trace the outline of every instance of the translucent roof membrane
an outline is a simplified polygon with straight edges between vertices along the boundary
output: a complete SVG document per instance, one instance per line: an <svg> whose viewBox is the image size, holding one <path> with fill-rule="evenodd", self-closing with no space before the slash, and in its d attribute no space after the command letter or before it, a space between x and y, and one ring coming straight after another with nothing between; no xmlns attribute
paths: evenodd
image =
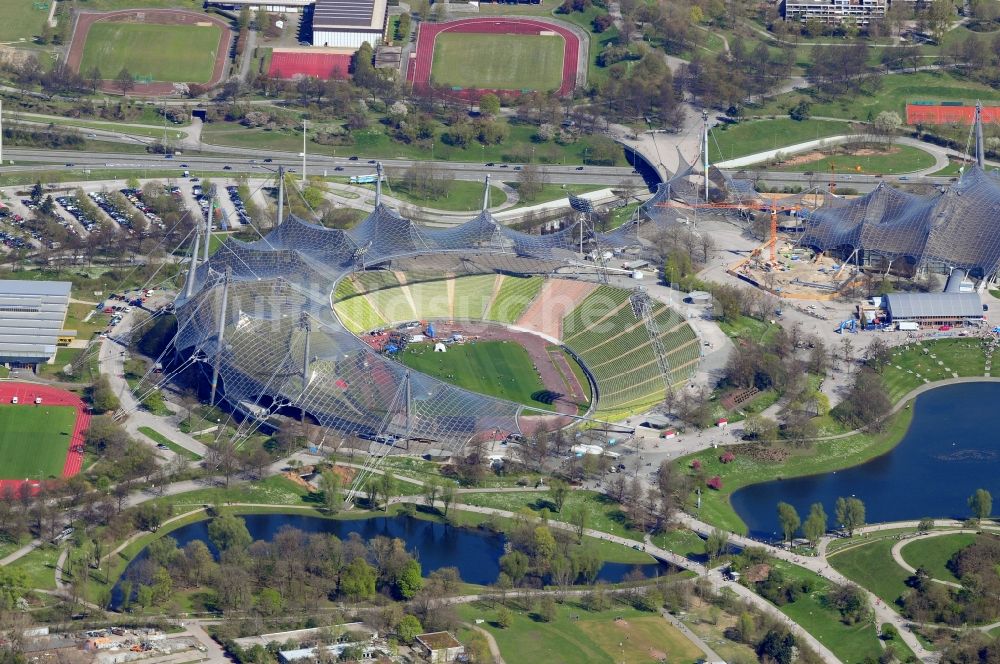
<svg viewBox="0 0 1000 664"><path fill-rule="evenodd" d="M196 273L194 294L177 300L178 334L174 345L178 351L214 358L219 350L217 335L226 273L230 276L220 368L225 400L247 413L285 403L301 407L325 426L345 434L403 433L409 421L409 436L432 439L457 448L477 433L493 429L517 432L520 405L461 389L417 372L409 373L408 398L405 392L407 368L378 354L343 327L333 313L331 299L337 281L350 272L393 261L399 266L420 255L442 255L442 263L460 264L465 272L501 271L546 273L573 256L580 239L577 225L556 233L538 236L516 231L497 223L487 211L461 225L443 229L421 227L380 204L360 225L348 231L324 228L292 216L262 239L247 244L230 238Z"/></svg>

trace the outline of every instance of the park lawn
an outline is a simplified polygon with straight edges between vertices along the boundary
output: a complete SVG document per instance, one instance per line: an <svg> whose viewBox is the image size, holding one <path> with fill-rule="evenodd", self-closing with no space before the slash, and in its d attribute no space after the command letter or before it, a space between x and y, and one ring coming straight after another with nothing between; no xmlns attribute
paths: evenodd
<svg viewBox="0 0 1000 664"><path fill-rule="evenodd" d="M565 41L561 36L441 32L435 39L431 79L433 85L473 88L512 90L528 89L546 91L558 89L561 84Z"/></svg>
<svg viewBox="0 0 1000 664"><path fill-rule="evenodd" d="M955 583L961 582L947 566L948 561L960 550L974 543L980 536L974 533L956 533L952 534L916 540L909 542L901 548L900 554L906 562L915 568L923 567L928 570L932 578Z"/></svg>
<svg viewBox="0 0 1000 664"><path fill-rule="evenodd" d="M335 156L359 155L368 158L432 159L440 161L477 162L524 162L523 154L532 144L536 128L529 125L511 124L508 138L500 145L484 145L474 142L465 148L449 145L441 139L447 128L438 124L430 156L426 146L418 142L406 143L394 140L379 126L374 124L367 129L354 131L350 134L352 145L332 146L310 142L308 153ZM217 121L205 124L202 135L204 144L208 150L212 145L301 152L302 140L301 131L248 128L234 122ZM589 137L585 136L572 143L565 145L548 143L535 150L538 163L583 164L593 145ZM623 149L613 165L628 166ZM595 183L601 183L601 177L597 176Z"/></svg>
<svg viewBox="0 0 1000 664"><path fill-rule="evenodd" d="M0 24L0 42L17 42L23 38L27 43L31 43L36 35L40 34L43 22L47 19L51 0L40 2L36 0L7 0L3 3L4 7L3 20Z"/></svg>
<svg viewBox="0 0 1000 664"><path fill-rule="evenodd" d="M889 365L884 368L882 376L890 399L896 401L908 392L929 382L953 378L955 373L960 377L978 377L984 375L986 358L982 342L973 338L929 340L893 348Z"/></svg>
<svg viewBox="0 0 1000 664"><path fill-rule="evenodd" d="M608 14L608 10L596 4L592 4L583 11L572 11L567 14L558 14L557 19L575 24L586 31L589 41L587 81L587 85L598 85L608 79L610 67L603 67L598 64L601 52L610 44L617 44L619 35L617 27L611 25L601 33L597 34L593 32L593 22L599 16ZM523 6L519 3L511 7L518 7Z"/></svg>
<svg viewBox="0 0 1000 664"><path fill-rule="evenodd" d="M777 334L780 328L778 324L771 324L766 321L740 315L739 318L719 320L718 324L721 331L731 338L751 338L765 345L773 336Z"/></svg>
<svg viewBox="0 0 1000 664"><path fill-rule="evenodd" d="M190 460L199 460L203 457L195 453L190 451L162 435L158 432L148 427L139 427L138 430L144 435L158 444L166 445L170 450L179 455Z"/></svg>
<svg viewBox="0 0 1000 664"><path fill-rule="evenodd" d="M960 161L950 160L948 166L947 166L928 175L933 176L958 176L962 173L961 169L965 166L967 171L967 166Z"/></svg>
<svg viewBox="0 0 1000 664"><path fill-rule="evenodd" d="M51 477L61 477L77 415L76 409L70 406L60 406L25 404L1 404L0 412L0 479L43 479Z"/></svg>
<svg viewBox="0 0 1000 664"><path fill-rule="evenodd" d="M553 410L552 405L535 397L545 398L547 391L526 350L517 343L501 341L479 341L451 345L445 353L434 352L432 344L414 344L398 354L397 358L405 365L417 371L427 374L471 391L546 410Z"/></svg>
<svg viewBox="0 0 1000 664"><path fill-rule="evenodd" d="M778 561L773 564L789 579L812 579L814 589L811 593L802 595L794 602L778 607L781 612L788 616L815 637L835 654L841 661L855 663L877 658L882 651L873 623L863 622L853 625L847 625L842 622L838 611L824 603L824 598L832 584L821 576L796 565L782 561Z"/></svg>
<svg viewBox="0 0 1000 664"><path fill-rule="evenodd" d="M898 144L883 150L874 151L870 154L856 155L837 150L824 151L828 155L819 159L798 163L781 163L768 167L772 170L790 172L801 172L828 173L832 170L839 173L887 174L909 173L933 167L936 159L929 153L914 146Z"/></svg>
<svg viewBox="0 0 1000 664"><path fill-rule="evenodd" d="M621 506L607 495L587 490L573 490L568 493L561 512L557 512L548 492L544 490L534 491L495 493L477 493L473 492L458 494L457 499L461 502L476 506L489 507L514 512L527 508L536 513L546 510L548 519L565 521L573 510L583 508L587 515L586 527L591 529L616 535L642 542L643 533L633 528Z"/></svg>
<svg viewBox="0 0 1000 664"><path fill-rule="evenodd" d="M806 92L791 92L777 96L761 107L752 107L748 113L784 115L801 101L808 101L811 105L809 111L812 116L839 118L868 121L882 111L896 111L905 122L905 105L907 101L928 100L934 101L980 99L985 102L1000 101L1000 90L956 76L948 71L925 71L880 76L880 88L875 94L856 96L837 97L829 101L819 99Z"/></svg>
<svg viewBox="0 0 1000 664"><path fill-rule="evenodd" d="M701 660L702 652L680 632L661 617L620 605L599 612L587 610L579 604L571 602L556 605L556 618L551 622L542 622L527 611L513 610L511 625L504 630L496 625L497 607L477 602L456 607L460 616L470 622L480 618L487 620L481 626L494 636L504 659L509 662L544 662L548 664L576 664L584 661L590 664L637 664L666 659L673 664L693 663Z"/></svg>
<svg viewBox="0 0 1000 664"><path fill-rule="evenodd" d="M203 26L97 22L90 27L85 46L80 71L86 73L97 67L106 79L115 79L123 67L139 79L146 78L153 81L206 83L211 80L221 36L221 29L215 25Z"/></svg>
<svg viewBox="0 0 1000 664"><path fill-rule="evenodd" d="M840 550L828 556L829 564L845 576L878 596L889 606L896 606L897 599L908 591L905 581L911 575L896 563L891 556L891 548L899 541L895 538L885 538Z"/></svg>
<svg viewBox="0 0 1000 664"><path fill-rule="evenodd" d="M651 540L654 545L689 559L701 559L705 558L704 540L692 531L684 529L678 529L653 535Z"/></svg>
<svg viewBox="0 0 1000 664"><path fill-rule="evenodd" d="M40 365L38 369L38 374L48 376L58 376L60 380L71 380L74 378L82 378L82 376L69 376L63 372L64 367L69 364L73 364L86 349L82 348L75 348L61 347L57 349L54 363Z"/></svg>
<svg viewBox="0 0 1000 664"><path fill-rule="evenodd" d="M389 182L384 190L388 195L419 206L440 210L465 212L480 211L482 207L483 195L483 183L465 180L453 180L447 184L448 190L444 195L435 197L421 195L407 188L404 180L402 178ZM501 205L507 201L506 194L496 186L490 186L490 208ZM374 184L365 187L374 191Z"/></svg>
<svg viewBox="0 0 1000 664"><path fill-rule="evenodd" d="M733 448L737 459L725 465L719 459L720 453L716 450L705 450L679 458L676 462L680 470L691 473L691 465L696 458L702 465L701 473L707 478L718 475L723 482L720 490L706 490L701 493L701 509L694 508L694 493L689 510L696 517L719 528L742 534L747 532L746 525L732 507L730 497L737 490L749 485L772 480L824 473L854 466L886 453L900 441L908 428L912 418L912 409L906 408L894 415L886 428L878 434L859 433L842 438L814 443L809 449L787 447L788 458L780 462L763 462L741 455L738 446Z"/></svg>
<svg viewBox="0 0 1000 664"><path fill-rule="evenodd" d="M788 118L775 119L749 120L730 125L721 124L712 129L709 142L709 159L712 163L767 151L822 138L850 133L852 127L846 122L810 119L797 122Z"/></svg>
<svg viewBox="0 0 1000 664"><path fill-rule="evenodd" d="M51 123L56 125L84 129L95 129L115 132L122 135L140 136L150 138L162 139L164 135L164 126L141 125L126 123L125 124L110 122L61 118L54 116L26 113L21 113L23 118ZM183 134L175 129L177 125L171 122L166 126L167 139L182 138Z"/></svg>
<svg viewBox="0 0 1000 664"><path fill-rule="evenodd" d="M34 550L20 558L10 565L10 569L20 571L25 574L29 587L44 590L54 590L56 586L55 581L55 570L61 549L53 545L46 544Z"/></svg>
<svg viewBox="0 0 1000 664"><path fill-rule="evenodd" d="M77 339L88 340L94 335L106 330L109 320L109 316L95 309L94 305L82 303L70 303L68 306L64 329L77 331ZM85 322L84 320L92 310L94 314Z"/></svg>

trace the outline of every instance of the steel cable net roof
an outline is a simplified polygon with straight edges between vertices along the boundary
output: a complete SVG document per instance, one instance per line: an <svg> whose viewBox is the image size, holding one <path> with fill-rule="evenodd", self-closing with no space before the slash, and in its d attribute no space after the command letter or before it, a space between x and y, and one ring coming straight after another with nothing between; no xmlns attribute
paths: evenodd
<svg viewBox="0 0 1000 664"><path fill-rule="evenodd" d="M224 398L234 407L248 413L288 403L306 410L322 425L350 434L370 435L386 432L436 440L459 447L476 433L497 429L516 433L521 405L464 390L415 371L409 371L408 399L402 394L408 369L380 355L343 327L332 311L332 294L339 278L364 266L428 254L449 254L468 271L509 270L547 272L570 257L578 242L578 226L540 237L502 227L486 212L459 226L443 229L421 227L381 205L360 224L350 231L327 229L292 216L259 241L245 243L230 238L206 263L197 268L192 297L178 297L176 350L204 358L209 368L219 352ZM229 282L224 319L223 343L219 349L218 330L227 273Z"/></svg>
<svg viewBox="0 0 1000 664"><path fill-rule="evenodd" d="M827 204L806 216L800 243L822 250L861 251L890 258L907 257L918 265L962 268L977 276L988 275L1000 269L1000 182L975 166L942 194L920 196L895 189L882 182L870 193L853 200Z"/></svg>

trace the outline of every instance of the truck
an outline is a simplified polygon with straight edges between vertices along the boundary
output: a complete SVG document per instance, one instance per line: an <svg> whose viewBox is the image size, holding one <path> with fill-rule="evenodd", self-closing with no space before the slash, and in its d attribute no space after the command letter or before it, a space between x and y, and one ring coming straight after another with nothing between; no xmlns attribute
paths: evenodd
<svg viewBox="0 0 1000 664"><path fill-rule="evenodd" d="M897 324L897 330L902 331L918 331L920 327L919 323L912 321L899 321Z"/></svg>

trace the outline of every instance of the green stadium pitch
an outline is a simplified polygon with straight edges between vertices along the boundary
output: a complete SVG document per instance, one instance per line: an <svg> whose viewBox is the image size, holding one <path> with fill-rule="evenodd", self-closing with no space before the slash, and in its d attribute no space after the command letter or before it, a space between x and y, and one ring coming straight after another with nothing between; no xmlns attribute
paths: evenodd
<svg viewBox="0 0 1000 664"><path fill-rule="evenodd" d="M565 43L562 37L553 35L523 35L443 32L437 36L434 46L431 82L435 85L468 88L511 90L527 89L544 91L557 89L561 86Z"/></svg>
<svg viewBox="0 0 1000 664"><path fill-rule="evenodd" d="M215 25L203 26L177 25L149 23L98 22L91 25L87 34L80 69L81 74L85 76L96 67L105 79L116 79L121 69L126 69L138 80L144 81L207 83L212 77L221 35L221 29Z"/></svg>
<svg viewBox="0 0 1000 664"><path fill-rule="evenodd" d="M31 479L41 480L51 477L62 477L73 430L76 422L77 410L71 406L33 406L0 404L0 479L18 480Z"/></svg>
<svg viewBox="0 0 1000 664"><path fill-rule="evenodd" d="M545 410L555 410L553 406L534 397L547 395L546 388L533 364L528 352L520 345L511 341L479 341L449 345L446 353L434 352L433 343L410 344L397 358L405 365L415 370L472 391Z"/></svg>

